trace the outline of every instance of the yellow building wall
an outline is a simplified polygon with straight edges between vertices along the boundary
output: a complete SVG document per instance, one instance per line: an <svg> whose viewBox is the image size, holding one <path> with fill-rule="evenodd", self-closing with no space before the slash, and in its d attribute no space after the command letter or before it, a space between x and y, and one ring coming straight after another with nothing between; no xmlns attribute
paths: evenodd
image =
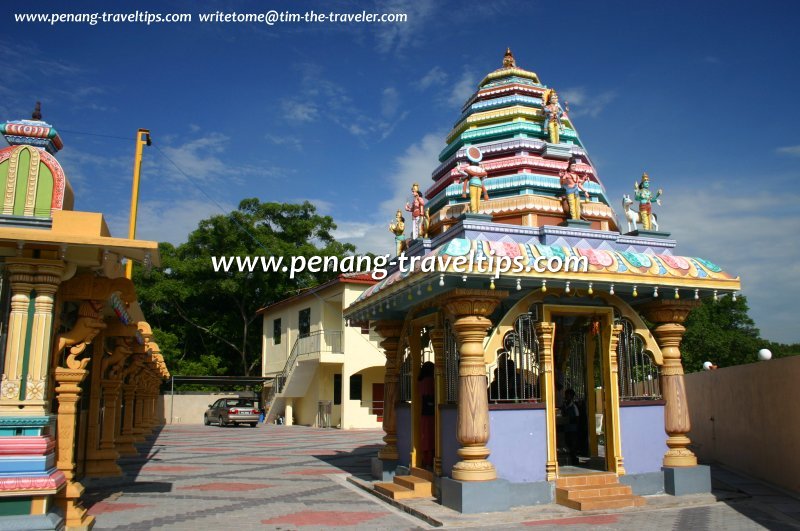
<svg viewBox="0 0 800 531"><path fill-rule="evenodd" d="M341 331L344 363L328 363L320 362L304 396L293 398L293 415L299 425L315 425L320 400L333 400L333 374L342 374L342 405L332 405L331 426L340 426L345 429L358 428L380 428L381 424L370 410L372 399L372 383L383 383L385 358L374 334L361 334L359 327L347 327L342 317L343 309L353 302L369 286L365 284L353 284L339 283L313 294L301 297L271 311L267 309L263 315L262 351L264 376L271 376L282 372L298 334L300 309L311 308L311 331ZM350 400L350 376L362 372L362 400ZM273 335L273 319L281 318L282 331L280 344L275 345ZM330 359L330 355L322 354L321 357Z"/></svg>

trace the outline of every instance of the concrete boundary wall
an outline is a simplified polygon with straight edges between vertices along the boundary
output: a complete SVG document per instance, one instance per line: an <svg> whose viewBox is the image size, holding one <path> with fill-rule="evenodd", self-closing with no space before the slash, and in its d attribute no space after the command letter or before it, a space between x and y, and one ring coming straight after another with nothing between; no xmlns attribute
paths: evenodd
<svg viewBox="0 0 800 531"><path fill-rule="evenodd" d="M800 369L800 356L784 358L689 374L685 376L687 397L692 427L689 436L692 441L692 448L701 460L720 463L751 476L800 494Z"/></svg>
<svg viewBox="0 0 800 531"><path fill-rule="evenodd" d="M187 393L174 395L174 407L172 400L173 396L169 394L161 395L159 399L159 408L163 413L163 417L166 424L202 424L204 414L210 404L221 398L227 397L252 396L252 393L245 392L215 393L203 392L205 393Z"/></svg>

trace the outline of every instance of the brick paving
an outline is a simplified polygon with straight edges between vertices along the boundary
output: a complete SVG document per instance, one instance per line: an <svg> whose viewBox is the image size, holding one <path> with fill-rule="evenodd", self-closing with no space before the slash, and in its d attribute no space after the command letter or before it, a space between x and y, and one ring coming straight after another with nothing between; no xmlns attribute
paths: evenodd
<svg viewBox="0 0 800 531"><path fill-rule="evenodd" d="M344 478L351 474L368 477L370 458L377 452L382 431L344 431L270 425L253 429L248 427L186 426L166 426L149 445L142 446L142 455L121 461L124 477L86 481L88 511L96 517L95 530L225 530L322 528L411 529L428 526L346 483Z"/></svg>
<svg viewBox="0 0 800 531"><path fill-rule="evenodd" d="M800 501L787 493L724 469L713 468L714 494L676 498L668 496L648 497L647 508L586 514L556 505L516 508L512 512L462 515L429 500L411 500L395 507L347 482L347 477L368 488L370 459L379 450L382 431L348 431L269 425L253 429L248 427L186 426L166 426L136 457L123 460L124 477L86 481L89 512L97 517L95 530L162 530L337 529L408 529L431 528L428 522L453 529L459 528L637 530L646 529L707 530L800 530ZM420 514L424 519L412 517L408 512Z"/></svg>

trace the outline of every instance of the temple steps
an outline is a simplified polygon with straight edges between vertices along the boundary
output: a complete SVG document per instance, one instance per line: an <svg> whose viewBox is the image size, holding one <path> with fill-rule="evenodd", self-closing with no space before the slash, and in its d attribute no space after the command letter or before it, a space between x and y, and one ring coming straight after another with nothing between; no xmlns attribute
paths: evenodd
<svg viewBox="0 0 800 531"><path fill-rule="evenodd" d="M410 475L403 475L395 476L392 483L376 483L375 486L376 491L394 500L416 498L432 497L433 493L432 482L433 484L433 474L429 471L419 468L412 467L410 470Z"/></svg>
<svg viewBox="0 0 800 531"><path fill-rule="evenodd" d="M562 477L556 480L556 503L581 511L614 509L643 506L647 503L643 497L633 495L631 486L620 484L615 474L588 474Z"/></svg>

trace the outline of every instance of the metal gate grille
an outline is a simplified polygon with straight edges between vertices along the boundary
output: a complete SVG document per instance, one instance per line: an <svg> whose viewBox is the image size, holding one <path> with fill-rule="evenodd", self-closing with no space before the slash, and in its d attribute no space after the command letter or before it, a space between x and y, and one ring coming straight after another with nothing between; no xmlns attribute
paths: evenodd
<svg viewBox="0 0 800 531"><path fill-rule="evenodd" d="M496 365L489 367L490 380L489 389L489 400L493 402L537 402L541 400L541 395L539 382L540 366L540 343L536 334L535 325L538 313L529 312L521 315L515 320L513 330L508 331L503 338L503 348L497 355Z"/></svg>
<svg viewBox="0 0 800 531"><path fill-rule="evenodd" d="M621 400L652 400L661 398L661 394L659 382L659 369L651 357L644 349L644 342L641 337L635 334L635 329L631 321L627 319L623 319L618 322L622 325L617 348L617 352L619 372L619 392Z"/></svg>

